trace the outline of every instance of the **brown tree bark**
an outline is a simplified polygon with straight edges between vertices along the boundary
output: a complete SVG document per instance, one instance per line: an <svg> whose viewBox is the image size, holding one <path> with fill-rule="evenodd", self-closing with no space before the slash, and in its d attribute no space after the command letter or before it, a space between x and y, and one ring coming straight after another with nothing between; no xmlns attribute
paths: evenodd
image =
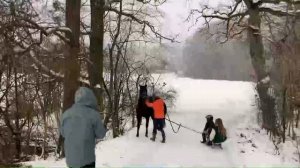
<svg viewBox="0 0 300 168"><path fill-rule="evenodd" d="M265 78L269 76L268 75L265 68L264 45L263 44L261 30L261 18L260 14L259 7L256 3L255 5L251 0L244 0L244 1L247 6L249 15L248 24L249 24L248 33L249 47L250 51L251 61L257 76L257 80L258 82L257 87L257 91L259 95L260 100L263 119L263 126L264 124L267 128L276 129L274 128L275 112L275 100L271 97L268 94L268 89L270 85L270 82L263 82L261 81Z"/></svg>
<svg viewBox="0 0 300 168"><path fill-rule="evenodd" d="M80 14L81 0L66 0L66 26L72 31L68 33L66 33L66 36L69 40L69 44L66 45L67 48L64 55L65 55L64 63L65 67L64 72L64 80L63 85L64 89L63 104L63 111L64 111L70 107L71 107L74 102L74 97L75 93L78 88L79 84L78 81L80 73L80 67L77 59L80 49L79 39L80 33ZM63 139L61 135L60 134L58 151L59 153L61 149L62 150L61 157L64 157L63 144Z"/></svg>
<svg viewBox="0 0 300 168"><path fill-rule="evenodd" d="M90 84L93 87L97 85L101 86L100 92L97 91L95 92L100 105L100 110L104 110L103 99L103 84L101 78L103 78L103 49L104 27L104 9L105 1L103 0L91 0L91 24L90 45L90 61L88 64L88 69Z"/></svg>

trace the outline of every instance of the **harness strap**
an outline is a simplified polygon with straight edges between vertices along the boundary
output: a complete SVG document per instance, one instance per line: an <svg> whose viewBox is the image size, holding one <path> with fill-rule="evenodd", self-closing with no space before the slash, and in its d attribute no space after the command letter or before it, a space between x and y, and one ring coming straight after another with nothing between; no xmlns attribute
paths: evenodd
<svg viewBox="0 0 300 168"><path fill-rule="evenodd" d="M180 123L177 123L171 120L167 112L167 116L166 120L170 122L171 127L174 133L178 133L180 128L182 127L189 130L199 134L201 134L203 133L196 130L185 126ZM178 128L176 132L173 126L173 124L179 125L178 126Z"/></svg>

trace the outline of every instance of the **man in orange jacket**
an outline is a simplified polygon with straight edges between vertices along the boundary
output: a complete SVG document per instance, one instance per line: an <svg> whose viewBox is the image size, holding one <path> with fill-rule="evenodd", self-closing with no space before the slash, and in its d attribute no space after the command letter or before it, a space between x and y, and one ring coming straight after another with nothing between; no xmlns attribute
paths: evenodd
<svg viewBox="0 0 300 168"><path fill-rule="evenodd" d="M151 102L148 100L146 100L146 104L148 107L152 107L154 112L153 123L154 127L153 132L153 137L150 139L153 141L155 141L157 132L157 130L161 131L162 135L162 143L165 143L166 139L165 133L163 129L165 126L165 116L167 112L166 104L164 103L163 99L155 95L154 94L154 98L153 102Z"/></svg>

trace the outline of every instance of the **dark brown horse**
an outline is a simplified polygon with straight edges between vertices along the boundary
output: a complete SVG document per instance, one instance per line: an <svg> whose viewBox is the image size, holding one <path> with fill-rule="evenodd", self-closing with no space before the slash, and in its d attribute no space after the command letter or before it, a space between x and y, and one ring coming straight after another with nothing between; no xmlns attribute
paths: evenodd
<svg viewBox="0 0 300 168"><path fill-rule="evenodd" d="M150 116L153 121L153 109L149 107L145 104L146 99L148 98L147 85L144 86L140 85L140 89L138 103L136 110L137 124L137 132L136 136L139 137L139 131L142 120L142 118L143 116L146 120L146 131L145 136L148 137L148 132L149 120Z"/></svg>

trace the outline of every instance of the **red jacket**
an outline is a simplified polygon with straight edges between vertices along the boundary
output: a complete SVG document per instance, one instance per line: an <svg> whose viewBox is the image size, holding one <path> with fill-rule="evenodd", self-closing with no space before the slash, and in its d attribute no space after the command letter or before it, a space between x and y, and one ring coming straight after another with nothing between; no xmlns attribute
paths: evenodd
<svg viewBox="0 0 300 168"><path fill-rule="evenodd" d="M154 111L154 118L157 119L164 119L165 117L165 105L164 101L160 98L158 99L157 99L152 103L149 102L149 100L146 100L146 104L148 107L152 107Z"/></svg>

